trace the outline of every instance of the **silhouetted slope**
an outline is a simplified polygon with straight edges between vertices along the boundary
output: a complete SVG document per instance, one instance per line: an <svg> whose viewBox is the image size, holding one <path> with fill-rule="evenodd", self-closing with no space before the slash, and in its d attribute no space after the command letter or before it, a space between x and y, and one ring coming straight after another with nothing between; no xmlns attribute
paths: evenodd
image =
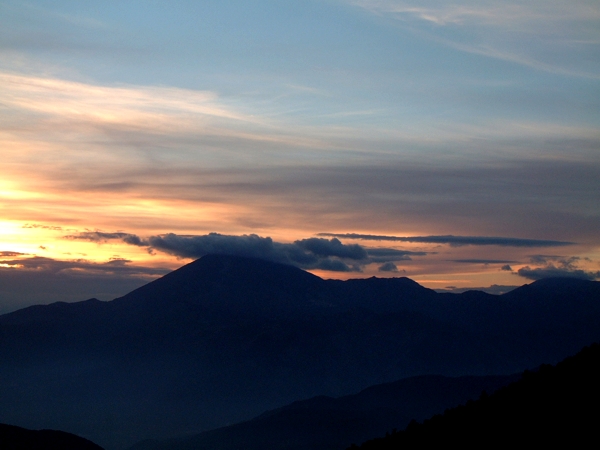
<svg viewBox="0 0 600 450"><path fill-rule="evenodd" d="M477 398L482 391L491 392L515 380L517 376L464 377L454 378L438 376L419 376L370 387L357 394L336 398L322 396L294 403L265 413L249 421L185 438L160 442L142 442L129 450L263 450L327 450L344 449L353 442L360 442L382 434L396 427L405 427L412 418L423 419L473 398Z"/></svg>
<svg viewBox="0 0 600 450"><path fill-rule="evenodd" d="M364 450L431 448L436 446L470 448L478 448L508 446L514 447L517 442L519 446L551 447L562 446L569 448L591 448L597 445L598 434L600 391L598 383L600 376L600 344L593 344L572 357L566 359L555 366L545 365L535 372L525 372L520 380L509 385L492 394L445 412L421 423L412 422L404 431L365 443L359 447Z"/></svg>
<svg viewBox="0 0 600 450"><path fill-rule="evenodd" d="M88 440L69 433L53 430L30 430L15 426L0 424L0 448L3 450L103 450L101 447Z"/></svg>
<svg viewBox="0 0 600 450"><path fill-rule="evenodd" d="M291 312L302 313L314 303L318 303L326 282L318 277L295 267L261 260L221 255L208 255L133 291L114 302L121 306L141 303L145 310L150 305L161 308L173 307L174 304L197 304L207 309L238 314L269 314L274 315Z"/></svg>
<svg viewBox="0 0 600 450"><path fill-rule="evenodd" d="M245 420L294 400L320 395L341 396L373 385L421 374L465 375L508 374L547 362L554 363L583 346L600 339L600 283L570 279L538 282L499 297L474 291L463 294L438 294L408 279L324 280L294 267L248 258L208 255L112 302L91 301L36 306L0 316L0 421L32 428L63 429L91 439L108 448L130 445L144 438L157 438L194 433Z"/></svg>

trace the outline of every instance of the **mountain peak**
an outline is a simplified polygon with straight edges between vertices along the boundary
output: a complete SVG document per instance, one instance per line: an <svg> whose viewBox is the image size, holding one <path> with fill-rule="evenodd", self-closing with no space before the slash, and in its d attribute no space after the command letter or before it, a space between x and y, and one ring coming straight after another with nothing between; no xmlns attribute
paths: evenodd
<svg viewBox="0 0 600 450"><path fill-rule="evenodd" d="M269 306L275 306L277 300L305 297L320 283L325 282L320 278L294 266L254 258L217 254L208 254L122 297L117 301L142 301L146 304L153 303L194 303L209 307L214 306L221 308L235 305L237 310L240 305L240 299L244 300L245 305L240 309L246 311L248 307L263 309Z"/></svg>
<svg viewBox="0 0 600 450"><path fill-rule="evenodd" d="M570 277L552 277L538 280L526 285L517 288L507 293L502 297L509 298L526 294L530 296L534 295L539 296L553 297L566 295L571 296L584 292L593 291L600 292L600 283L593 281Z"/></svg>

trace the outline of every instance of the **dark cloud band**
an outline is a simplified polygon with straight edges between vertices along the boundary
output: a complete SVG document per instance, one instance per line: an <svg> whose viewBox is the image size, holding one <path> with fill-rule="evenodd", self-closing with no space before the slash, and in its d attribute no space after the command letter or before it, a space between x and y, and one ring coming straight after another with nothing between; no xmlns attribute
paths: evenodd
<svg viewBox="0 0 600 450"><path fill-rule="evenodd" d="M81 232L77 234L64 236L65 239L78 240L83 240L100 243L118 239L128 244L138 246L147 246L148 242L142 239L138 236L134 234L119 232L109 233L98 231L91 232L87 231L85 232Z"/></svg>
<svg viewBox="0 0 600 450"><path fill-rule="evenodd" d="M551 264L547 266L539 268L533 268L526 266L518 270L517 274L522 277L531 280L538 280L553 277L563 277L583 279L592 281L600 278L600 271L595 272L587 271L580 269L576 269L561 267L557 267Z"/></svg>
<svg viewBox="0 0 600 450"><path fill-rule="evenodd" d="M557 247L573 245L576 243L563 241L530 239L525 239L502 237L472 236L456 236L452 235L434 236L414 236L410 237L400 236L374 235L350 233L318 233L318 236L329 237L364 240L406 242L417 243L440 244L448 244L452 246L477 245L482 246L489 245L509 247Z"/></svg>
<svg viewBox="0 0 600 450"><path fill-rule="evenodd" d="M25 256L29 254L19 252L9 251L0 251L0 257L12 257Z"/></svg>
<svg viewBox="0 0 600 450"><path fill-rule="evenodd" d="M514 264L518 261L506 260L483 259L457 259L455 260L448 260L451 262L469 264Z"/></svg>
<svg viewBox="0 0 600 450"><path fill-rule="evenodd" d="M118 240L131 245L147 247L150 252L159 251L183 258L196 259L208 254L224 254L258 258L293 265L305 269L317 269L341 272L361 272L364 266L371 263L382 263L385 270L392 270L392 266L384 264L408 260L413 256L426 256L427 252L415 252L386 248L370 248L355 244L344 244L337 238L326 239L320 237L297 240L292 243L281 243L273 241L270 237L261 237L254 234L237 236L214 233L203 235L179 235L171 233L143 238L134 234L119 232L109 233L100 231L86 232L65 236L66 239L83 240L101 243L111 240Z"/></svg>
<svg viewBox="0 0 600 450"><path fill-rule="evenodd" d="M595 280L600 278L600 271L587 271L579 268L578 265L582 258L575 256L539 255L531 255L531 264L542 265L542 267L531 268L530 266L523 267L517 271L517 275L532 280L537 280L552 277L565 277L589 280ZM590 259L583 258L585 261Z"/></svg>
<svg viewBox="0 0 600 450"><path fill-rule="evenodd" d="M317 269L342 272L361 271L360 266L369 262L367 251L360 245L345 245L335 238L329 240L321 238L313 238L298 240L292 243L281 243L275 242L269 237L261 237L255 234L238 236L224 235L216 233L194 236L181 236L171 233L159 236L153 236L147 239L151 249L168 253L176 256L190 258L198 258L208 254L225 254L258 258L297 266L306 269Z"/></svg>

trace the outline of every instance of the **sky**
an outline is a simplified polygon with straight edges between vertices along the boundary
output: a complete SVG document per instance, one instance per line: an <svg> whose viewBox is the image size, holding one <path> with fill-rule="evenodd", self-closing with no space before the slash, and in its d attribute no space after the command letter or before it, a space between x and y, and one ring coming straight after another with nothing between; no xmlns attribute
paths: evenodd
<svg viewBox="0 0 600 450"><path fill-rule="evenodd" d="M138 1L0 0L0 314L36 303L114 298L210 252L251 256L295 265L324 278L390 277L407 276L433 289L485 288L496 293L548 276L600 277L600 4L595 0L414 0Z"/></svg>

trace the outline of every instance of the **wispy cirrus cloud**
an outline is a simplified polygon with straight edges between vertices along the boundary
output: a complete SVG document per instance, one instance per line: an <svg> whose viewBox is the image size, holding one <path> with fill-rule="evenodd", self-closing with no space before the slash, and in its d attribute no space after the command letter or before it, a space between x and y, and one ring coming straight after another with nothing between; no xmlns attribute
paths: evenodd
<svg viewBox="0 0 600 450"><path fill-rule="evenodd" d="M273 114L266 108L220 96L217 92L166 86L138 85L110 85L0 71L0 118L3 122L0 139L6 161L14 165L44 163L48 176L57 165L62 168L87 166L89 172L120 168L123 173L145 166L155 167L166 162L171 166L184 167L194 166L208 168L256 165L304 158L301 152L327 151L332 154L357 150L342 143L349 133L336 127L302 126L285 115Z"/></svg>
<svg viewBox="0 0 600 450"><path fill-rule="evenodd" d="M568 1L561 0L505 1L494 0L480 1L465 0L455 1L428 0L424 1L396 0L353 0L353 4L379 15L390 16L409 26L416 26L422 35L454 49L518 64L543 71L562 75L598 79L598 65L588 63L600 43L600 7L597 2L584 0ZM419 24L429 24L435 27L425 29L419 28Z"/></svg>
<svg viewBox="0 0 600 450"><path fill-rule="evenodd" d="M454 24L465 25L472 22L505 27L517 27L533 23L545 23L549 21L584 20L600 20L600 10L595 2L583 0L570 1L556 0L533 0L526 2L516 1L486 0L482 1L478 0L422 0L418 1L396 0L352 0L353 4L378 13L392 13L400 15L411 16L440 25Z"/></svg>
<svg viewBox="0 0 600 450"><path fill-rule="evenodd" d="M174 114L181 116L192 114L251 122L257 122L252 117L243 115L217 103L217 93L206 91L189 90L171 87L151 86L103 86L53 78L29 76L0 72L0 82L2 86L2 96L5 106L56 116L93 119L99 122L118 122L122 124L139 124L144 121L150 126L155 126Z"/></svg>
<svg viewBox="0 0 600 450"><path fill-rule="evenodd" d="M177 135L179 140L174 147L181 146L181 139L200 136L283 143L298 146L317 143L318 139L312 141L299 133L293 133L268 116L267 112L233 100L224 98L214 91L190 89L170 86L118 84L112 85L0 71L0 98L5 109L10 112L11 118L7 122L6 131L23 130L23 125L47 133L64 125L69 128L69 136L79 133L89 135L101 131L115 138L119 136L135 140L132 136L147 134L154 136L167 135L174 139ZM102 143L108 144L105 136Z"/></svg>

